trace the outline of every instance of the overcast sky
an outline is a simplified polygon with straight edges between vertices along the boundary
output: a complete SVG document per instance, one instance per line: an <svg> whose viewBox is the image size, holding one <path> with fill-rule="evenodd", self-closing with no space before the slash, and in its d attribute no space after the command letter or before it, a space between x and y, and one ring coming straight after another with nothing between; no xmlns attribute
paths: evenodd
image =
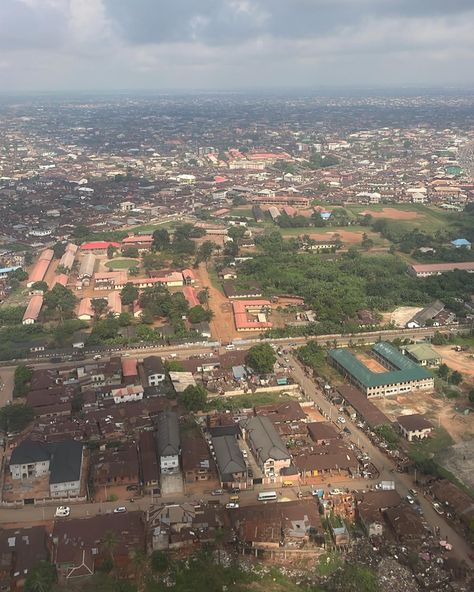
<svg viewBox="0 0 474 592"><path fill-rule="evenodd" d="M191 89L235 89L352 86L362 87L413 85L474 87L474 0L0 0L0 91L38 90Z"/></svg>

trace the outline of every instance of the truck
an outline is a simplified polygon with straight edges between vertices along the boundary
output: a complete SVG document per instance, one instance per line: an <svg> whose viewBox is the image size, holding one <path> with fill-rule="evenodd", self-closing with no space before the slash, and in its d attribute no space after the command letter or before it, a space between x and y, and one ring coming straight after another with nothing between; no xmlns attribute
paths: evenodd
<svg viewBox="0 0 474 592"><path fill-rule="evenodd" d="M382 481L376 485L376 489L379 490L395 490L395 485L394 481Z"/></svg>

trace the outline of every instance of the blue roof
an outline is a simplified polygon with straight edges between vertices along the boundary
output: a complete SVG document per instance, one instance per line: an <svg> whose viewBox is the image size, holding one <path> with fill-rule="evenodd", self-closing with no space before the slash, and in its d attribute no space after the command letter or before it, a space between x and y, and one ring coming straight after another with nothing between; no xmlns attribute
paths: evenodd
<svg viewBox="0 0 474 592"><path fill-rule="evenodd" d="M452 241L451 240L451 244L458 246L470 246L471 244L471 242L466 239L462 238L458 239L456 239Z"/></svg>
<svg viewBox="0 0 474 592"><path fill-rule="evenodd" d="M0 268L0 274L2 274L9 273L18 269L20 269L20 266L13 266L15 267L10 267Z"/></svg>
<svg viewBox="0 0 474 592"><path fill-rule="evenodd" d="M233 375L236 380L240 380L244 378L246 375L246 371L244 367L245 366L240 365L238 366L233 366L232 369Z"/></svg>

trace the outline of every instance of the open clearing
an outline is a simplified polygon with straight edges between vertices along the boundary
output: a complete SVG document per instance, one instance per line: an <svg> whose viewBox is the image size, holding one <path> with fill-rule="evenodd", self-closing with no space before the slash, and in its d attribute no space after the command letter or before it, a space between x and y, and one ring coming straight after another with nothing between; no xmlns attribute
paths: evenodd
<svg viewBox="0 0 474 592"><path fill-rule="evenodd" d="M201 263L196 271L197 278L201 289L207 287L209 290L209 305L214 314L214 316L210 323L211 332L213 338L222 342L229 342L237 338L242 337L235 329L231 303L212 283L207 269L204 263Z"/></svg>
<svg viewBox="0 0 474 592"><path fill-rule="evenodd" d="M444 450L437 455L436 460L449 471L453 474L468 487L474 491L474 439L466 442L462 442L449 447Z"/></svg>
<svg viewBox="0 0 474 592"><path fill-rule="evenodd" d="M410 220L424 217L419 213L415 211L409 211L392 208L388 207L389 208L384 208L380 211L372 211L368 212L375 218L387 218L397 220Z"/></svg>
<svg viewBox="0 0 474 592"><path fill-rule="evenodd" d="M110 260L105 263L105 267L112 270L117 269L128 269L134 267L140 267L140 259L117 259L115 260Z"/></svg>
<svg viewBox="0 0 474 592"><path fill-rule="evenodd" d="M358 359L370 370L375 373L386 373L387 369L384 367L376 360L374 358L359 351L356 354L357 359Z"/></svg>
<svg viewBox="0 0 474 592"><path fill-rule="evenodd" d="M436 351L441 354L443 362L448 365L452 369L461 372L466 382L474 383L474 351L472 350L465 352L457 352L453 350L453 346L433 346Z"/></svg>
<svg viewBox="0 0 474 592"><path fill-rule="evenodd" d="M418 391L402 395L372 399L373 403L392 420L403 414L413 414L418 413L426 416L435 426L439 424L449 433L454 442L461 442L469 439L474 438L474 414L465 415L455 410L456 401L444 400L440 398L436 398L432 393Z"/></svg>
<svg viewBox="0 0 474 592"><path fill-rule="evenodd" d="M405 327L406 323L418 312L423 309L421 307L398 307L392 312L383 313L383 321L387 323L392 322L398 327Z"/></svg>

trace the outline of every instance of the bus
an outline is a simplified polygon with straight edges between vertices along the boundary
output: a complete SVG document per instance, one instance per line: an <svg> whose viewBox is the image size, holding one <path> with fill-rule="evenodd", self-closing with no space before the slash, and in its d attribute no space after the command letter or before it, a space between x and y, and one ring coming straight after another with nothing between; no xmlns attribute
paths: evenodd
<svg viewBox="0 0 474 592"><path fill-rule="evenodd" d="M267 491L263 492L258 493L258 501L273 501L277 500L277 493L274 491Z"/></svg>

